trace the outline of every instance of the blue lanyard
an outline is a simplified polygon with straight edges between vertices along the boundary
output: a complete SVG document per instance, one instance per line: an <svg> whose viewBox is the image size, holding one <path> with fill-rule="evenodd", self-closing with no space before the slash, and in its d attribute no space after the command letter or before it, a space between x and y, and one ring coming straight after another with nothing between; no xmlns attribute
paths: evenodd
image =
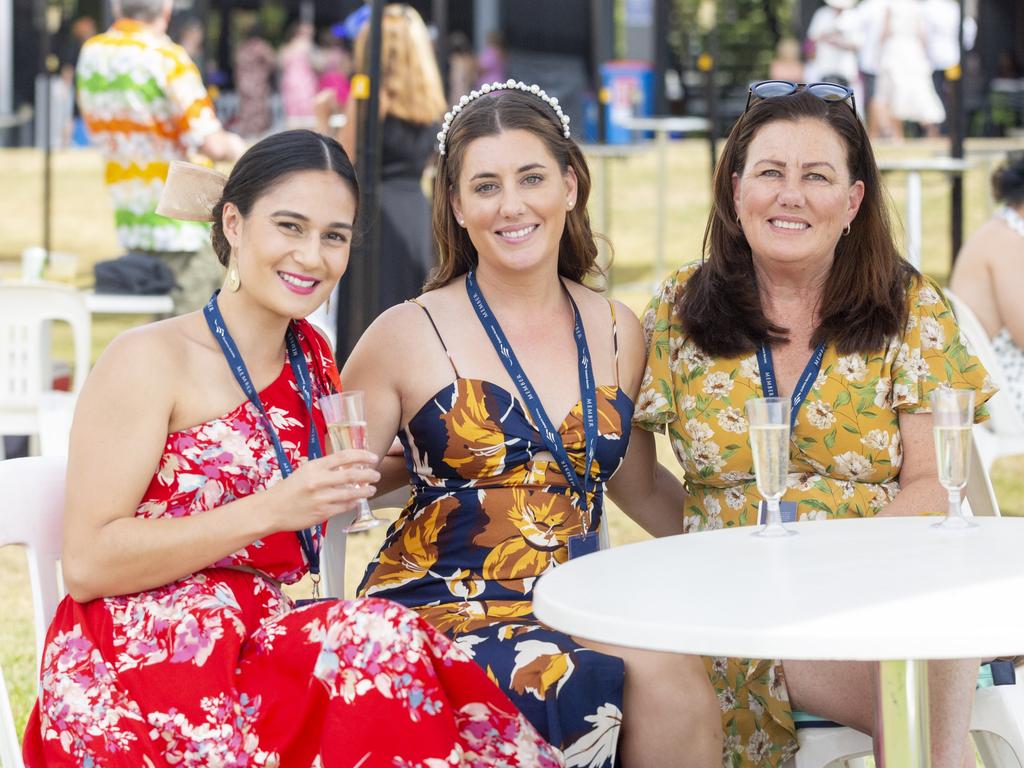
<svg viewBox="0 0 1024 768"><path fill-rule="evenodd" d="M577 495L577 505L583 513L583 535L589 530L592 516L588 511L588 490L595 485L590 477L598 436L596 390L585 332L577 305L566 289L574 314L574 334L578 355L578 370L584 425L585 451L585 466L583 478L576 473L560 435L549 419L534 388L527 378L497 320L480 291L472 269L466 275L466 287L472 304L508 374L515 384L538 429L545 447L554 457L564 475Z"/></svg>
<svg viewBox="0 0 1024 768"><path fill-rule="evenodd" d="M228 330L218 306L219 289L213 294L203 310L206 321L214 337L218 342L235 378L245 395L257 410L263 427L272 442L282 477L287 478L294 470L252 381L241 355ZM323 455L313 416L311 376L306 359L302 353L296 335L290 326L286 333L286 345L289 361L297 383L298 389L310 418L308 452L309 459L316 459ZM314 580L319 576L319 552L323 526L319 524L310 529L303 529L296 532Z"/></svg>
<svg viewBox="0 0 1024 768"><path fill-rule="evenodd" d="M806 366L791 396L791 411L790 420L791 434L795 426L796 418L799 411L820 371L825 350L825 344L823 343L816 348ZM757 356L762 389L765 397L778 397L778 390L772 355L770 349L767 345L762 345L757 352Z"/></svg>

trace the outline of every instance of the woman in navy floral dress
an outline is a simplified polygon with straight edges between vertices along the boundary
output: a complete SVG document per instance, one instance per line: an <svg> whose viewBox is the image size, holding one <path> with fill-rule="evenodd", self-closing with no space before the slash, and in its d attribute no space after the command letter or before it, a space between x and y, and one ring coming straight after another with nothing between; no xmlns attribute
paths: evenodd
<svg viewBox="0 0 1024 768"><path fill-rule="evenodd" d="M366 390L371 446L382 452L398 434L405 450L405 466L385 467L385 486L410 481L413 495L363 578L359 594L386 597L413 608L468 652L572 766L718 766L722 758L719 706L698 658L606 646L568 636L539 623L532 613L532 591L538 576L594 548L603 518L604 483L632 516L654 534L681 532L676 511L683 495L677 480L658 467L649 433L630 441L630 422L644 364L644 344L638 320L624 305L609 301L580 282L595 272L596 247L586 212L590 181L586 163L557 107L537 87L508 82L470 95L446 119L434 197L434 228L442 261L419 300L387 310L362 337L343 371L347 385Z"/></svg>

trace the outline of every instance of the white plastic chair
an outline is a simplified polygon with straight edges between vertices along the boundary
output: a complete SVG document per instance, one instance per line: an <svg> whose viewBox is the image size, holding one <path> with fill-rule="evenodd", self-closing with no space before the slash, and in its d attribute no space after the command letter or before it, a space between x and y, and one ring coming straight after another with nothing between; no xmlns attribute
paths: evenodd
<svg viewBox="0 0 1024 768"><path fill-rule="evenodd" d="M1024 421L1006 392L1007 379L991 341L981 322L966 303L947 289L944 292L953 308L962 334L966 339L971 349L983 364L995 383L1002 391L991 398L988 404L990 419L975 430L975 440L978 444L986 470L990 470L995 460L1003 456L1024 454Z"/></svg>
<svg viewBox="0 0 1024 768"><path fill-rule="evenodd" d="M976 689L970 730L986 768L1019 768L1024 765L1024 668L1018 668L1017 673L1020 678L1016 684ZM852 728L840 727L814 727L797 729L799 749L793 762L794 768L822 768L833 763L849 766L857 765L863 757L872 754L872 738ZM976 441L972 441L970 477L966 490L966 500L974 516L1000 516L999 507ZM975 427L975 435L981 427Z"/></svg>
<svg viewBox="0 0 1024 768"><path fill-rule="evenodd" d="M344 597L347 533L342 529L354 519L355 511L333 518L327 529L327 534L322 546L321 557L321 570L323 594L329 597ZM403 508L408 502L410 495L410 489L407 485L394 490L370 500L371 509L375 510L398 508Z"/></svg>
<svg viewBox="0 0 1024 768"><path fill-rule="evenodd" d="M0 435L30 435L30 452L38 453L41 407L45 406L58 414L66 414L73 410L74 398L81 388L89 368L91 349L91 317L84 299L78 291L70 286L41 282L0 282ZM54 392L51 385L49 324L53 321L63 321L71 325L74 348L74 370L71 392ZM4 457L0 443L0 458ZM62 452L54 447L53 452Z"/></svg>
<svg viewBox="0 0 1024 768"><path fill-rule="evenodd" d="M23 545L26 550L33 605L33 621L36 649L36 670L40 667L45 636L62 593L62 583L58 569L62 540L66 460L59 457L27 457L0 462L0 496L4 501L0 506L0 547L8 545ZM0 758L5 768L22 768L21 752L11 710L9 696L0 670Z"/></svg>

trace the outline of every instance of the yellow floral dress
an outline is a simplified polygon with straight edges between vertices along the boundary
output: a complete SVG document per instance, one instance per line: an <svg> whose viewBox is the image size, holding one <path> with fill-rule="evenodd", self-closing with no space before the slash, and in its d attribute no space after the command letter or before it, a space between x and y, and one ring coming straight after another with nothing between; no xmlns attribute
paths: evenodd
<svg viewBox="0 0 1024 768"><path fill-rule="evenodd" d="M903 459L899 428L899 413L928 413L930 391L943 384L976 390L976 421L987 417L983 403L996 391L989 376L961 338L953 312L938 286L928 278L919 278L908 291L909 314L905 333L876 353L841 355L828 345L819 374L797 416L792 438L786 500L797 503L798 520L874 516L900 491L899 474ZM673 309L700 262L685 266L663 283L643 318L649 360L634 414L634 424L649 431L668 432L675 455L683 468L687 493L684 525L687 532L756 524L760 498L755 485L744 405L748 399L763 396L756 354L727 359L711 359L686 337ZM768 660L712 658L705 660L723 711L726 767L777 766L795 751L795 731L780 663Z"/></svg>

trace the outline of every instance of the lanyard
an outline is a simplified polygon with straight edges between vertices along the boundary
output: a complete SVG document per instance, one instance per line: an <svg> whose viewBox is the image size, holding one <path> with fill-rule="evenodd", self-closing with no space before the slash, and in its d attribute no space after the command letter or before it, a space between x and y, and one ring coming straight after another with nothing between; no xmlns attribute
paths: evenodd
<svg viewBox="0 0 1024 768"><path fill-rule="evenodd" d="M821 343L814 351L798 381L791 398L791 408L790 423L791 433L794 428L798 412L809 392L820 371L825 350L825 344ZM767 345L762 345L758 351L757 356L762 389L765 397L778 397L778 390L772 355L770 349Z"/></svg>
<svg viewBox="0 0 1024 768"><path fill-rule="evenodd" d="M218 306L219 289L213 294L203 310L206 321L214 337L218 342L235 378L245 395L257 410L263 427L270 439L277 457L282 478L287 478L293 470L276 431L255 388L241 355L228 330ZM313 460L323 455L313 418L311 377L307 362L300 349L295 332L290 326L286 333L286 345L289 362L295 377L299 392L310 418L308 452L308 457ZM322 535L322 524L309 529L303 529L296 532L315 584L319 579L319 552Z"/></svg>
<svg viewBox="0 0 1024 768"><path fill-rule="evenodd" d="M574 314L574 336L578 353L578 371L584 422L585 452L585 466L583 478L576 473L560 435L549 419L533 387L526 376L498 322L479 289L472 269L466 275L466 287L472 304L508 374L515 384L538 429L545 447L554 457L564 475L577 495L577 505L584 514L582 523L585 536L592 521L588 506L588 488L593 486L591 471L598 435L596 389L585 332L578 307L566 289Z"/></svg>

